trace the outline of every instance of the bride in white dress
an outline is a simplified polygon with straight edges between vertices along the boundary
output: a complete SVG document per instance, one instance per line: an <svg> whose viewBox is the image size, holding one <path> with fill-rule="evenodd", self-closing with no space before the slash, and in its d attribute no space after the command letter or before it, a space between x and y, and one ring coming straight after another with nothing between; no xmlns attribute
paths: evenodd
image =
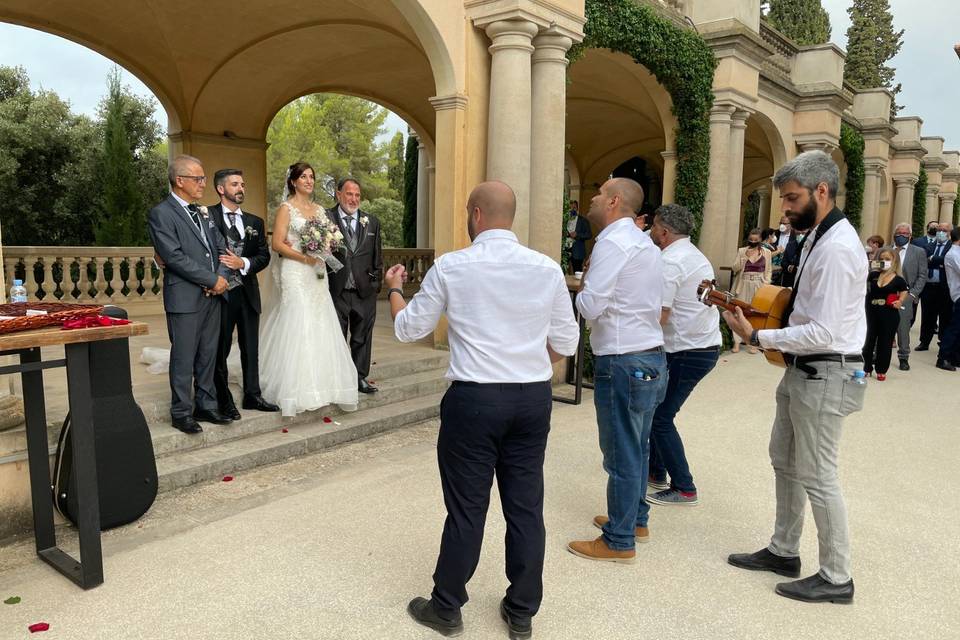
<svg viewBox="0 0 960 640"><path fill-rule="evenodd" d="M283 416L291 416L335 403L347 411L356 409L358 401L357 372L341 330L326 278L319 279L315 267L320 261L300 251L299 232L306 220L325 215L324 210L312 201L316 174L306 162L291 165L286 185L285 200L276 212L271 247L280 257L274 256L271 267L277 289L268 301L260 333L260 374L263 398L280 406Z"/></svg>

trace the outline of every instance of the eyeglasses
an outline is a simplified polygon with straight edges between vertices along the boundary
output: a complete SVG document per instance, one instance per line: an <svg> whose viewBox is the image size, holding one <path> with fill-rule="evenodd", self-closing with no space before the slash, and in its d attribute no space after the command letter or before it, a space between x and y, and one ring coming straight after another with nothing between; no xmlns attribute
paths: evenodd
<svg viewBox="0 0 960 640"><path fill-rule="evenodd" d="M177 177L194 180L199 184L205 183L207 180L207 176L179 175Z"/></svg>

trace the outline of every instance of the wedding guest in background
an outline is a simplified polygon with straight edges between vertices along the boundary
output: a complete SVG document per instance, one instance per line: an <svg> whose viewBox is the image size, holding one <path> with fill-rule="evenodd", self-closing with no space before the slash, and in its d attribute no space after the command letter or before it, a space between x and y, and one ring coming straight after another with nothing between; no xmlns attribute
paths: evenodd
<svg viewBox="0 0 960 640"><path fill-rule="evenodd" d="M878 251L886 244L883 237L878 235L874 235L867 238L865 249L867 253L868 260L874 260Z"/></svg>
<svg viewBox="0 0 960 640"><path fill-rule="evenodd" d="M207 179L200 161L192 156L180 155L173 159L168 168L168 176L171 192L167 199L151 209L148 218L148 227L154 248L164 269L163 286L163 302L166 315L168 335L171 342L169 376L172 395L171 410L172 426L185 433L195 434L203 431L197 420L217 424L227 424L232 421L218 412L214 378L220 323L221 300L217 297L227 291L228 281L218 273L219 257L226 253L224 238L195 203L202 198Z"/></svg>
<svg viewBox="0 0 960 640"><path fill-rule="evenodd" d="M771 283L776 283L781 281L781 268L784 249L781 248L779 242L779 233L776 229L770 228L765 228L762 233L762 247L770 251L772 259L772 264Z"/></svg>
<svg viewBox="0 0 960 640"><path fill-rule="evenodd" d="M240 210L245 198L245 185L242 171L238 169L220 169L214 175L214 186L221 201L209 208L210 216L227 243L227 254L220 257L220 262L237 271L240 283L223 295L224 303L221 310L220 335L214 379L220 413L234 420L241 418L228 384L227 360L232 347L234 330L237 329L242 371L242 408L270 412L280 411L278 406L267 402L262 398L259 377L259 323L261 311L261 299L257 274L269 265L270 255L263 219L249 212Z"/></svg>
<svg viewBox="0 0 960 640"><path fill-rule="evenodd" d="M748 234L746 246L740 248L733 265L733 271L737 276L734 292L738 299L748 303L752 302L755 293L762 285L771 283L772 269L772 253L761 246L761 230L755 227ZM740 337L734 332L733 354L739 352L741 341ZM750 346L749 353L757 353L757 348Z"/></svg>
<svg viewBox="0 0 960 640"><path fill-rule="evenodd" d="M586 242L592 238L592 231L589 223L584 217L579 215L578 206L578 202L574 201L571 204L571 208L566 228L567 236L570 241L570 265L573 273L582 272L584 261L586 257Z"/></svg>
<svg viewBox="0 0 960 640"><path fill-rule="evenodd" d="M563 274L557 262L520 244L511 229L517 204L511 188L500 181L479 184L467 199L467 226L472 245L440 256L426 274L420 290L407 305L401 292L406 270L400 264L387 271L388 295L398 341L411 342L429 336L444 313L449 323L450 364L446 376L452 382L441 403L441 422L436 451L447 514L429 600L418 596L408 604L408 612L418 623L448 635L459 635L463 628L460 610L468 600L466 586L478 565L491 486L495 476L506 523L506 575L510 583L499 608L512 638L529 638L532 632L531 619L539 610L543 592L542 575L545 547L543 467L552 406L552 364L575 352L580 339Z"/></svg>
<svg viewBox="0 0 960 640"><path fill-rule="evenodd" d="M916 319L918 303L928 277L927 272L927 260L925 250L911 242L912 228L911 223L903 222L897 225L895 229L894 242L901 266L901 271L908 288L908 294L904 299L900 312L897 334L899 369L906 372L910 369L909 360L910 348L910 331Z"/></svg>
<svg viewBox="0 0 960 640"><path fill-rule="evenodd" d="M876 252L875 259L871 261L866 300L866 310L867 330L865 344L863 348L864 370L869 376L876 369L878 382L885 380L890 363L892 351L892 342L900 322L900 315L904 300L908 294L908 286L901 274L899 255L894 249L884 248Z"/></svg>
<svg viewBox="0 0 960 640"><path fill-rule="evenodd" d="M941 346L936 364L938 368L949 371L955 371L960 362L960 227L950 229L950 238L952 245L952 250L946 254L944 261L944 270L948 285L950 298L953 306L950 322L944 332Z"/></svg>
<svg viewBox="0 0 960 640"><path fill-rule="evenodd" d="M940 336L950 323L952 308L944 267L945 257L953 249L948 237L953 226L948 223L936 223L935 227L928 227L928 236L931 228L936 232L931 240L924 245L928 259L928 278L921 296L921 322L919 344L915 351L927 351L934 335Z"/></svg>

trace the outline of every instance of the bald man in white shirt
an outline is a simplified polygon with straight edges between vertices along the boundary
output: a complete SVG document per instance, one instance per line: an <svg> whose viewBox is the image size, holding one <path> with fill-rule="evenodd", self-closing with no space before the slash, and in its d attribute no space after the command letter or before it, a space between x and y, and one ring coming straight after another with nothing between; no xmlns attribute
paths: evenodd
<svg viewBox="0 0 960 640"><path fill-rule="evenodd" d="M808 602L853 603L854 589L850 565L850 543L846 509L839 481L839 443L845 416L862 409L866 380L855 375L863 369L862 348L866 333L864 294L869 266L857 232L834 203L839 183L839 168L825 152L813 151L801 154L778 171L773 180L781 195L782 207L796 231L809 233L803 247L791 300L792 311L781 329L756 331L738 308L736 314L724 312L723 317L733 330L752 345L783 352L789 364L776 392L776 412L769 448L776 479L776 527L769 546L752 554L730 554L727 562L743 569L767 571L790 577L800 576L799 548L806 502L808 497L818 532L820 570L807 578L776 585L778 595Z"/></svg>

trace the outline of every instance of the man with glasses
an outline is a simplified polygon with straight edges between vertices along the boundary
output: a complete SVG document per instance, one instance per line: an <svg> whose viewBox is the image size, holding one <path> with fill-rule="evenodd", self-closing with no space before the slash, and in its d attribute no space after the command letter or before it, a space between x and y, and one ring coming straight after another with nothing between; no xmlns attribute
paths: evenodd
<svg viewBox="0 0 960 640"><path fill-rule="evenodd" d="M227 425L231 420L219 414L214 381L214 374L220 326L220 301L217 297L228 289L227 279L218 274L221 255L226 255L224 238L207 216L205 209L194 204L203 196L206 180L200 160L181 154L170 163L168 173L171 192L168 198L154 207L148 215L149 230L155 250L164 269L163 286L163 300L167 321L168 335L171 342L169 376L172 395L171 408L172 426L185 433L194 434L203 432L197 420Z"/></svg>

